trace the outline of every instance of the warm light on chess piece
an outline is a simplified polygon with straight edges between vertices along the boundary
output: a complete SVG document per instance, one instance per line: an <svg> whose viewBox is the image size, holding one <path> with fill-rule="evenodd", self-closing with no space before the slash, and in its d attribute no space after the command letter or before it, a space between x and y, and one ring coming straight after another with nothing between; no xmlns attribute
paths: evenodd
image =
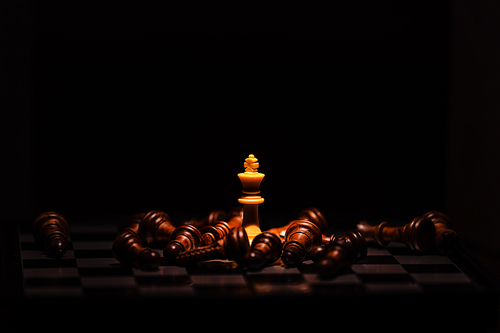
<svg viewBox="0 0 500 333"><path fill-rule="evenodd" d="M245 168L245 173L239 173L238 176L243 186L242 195L238 200L243 206L243 220L242 225L247 233L250 243L261 232L259 220L258 205L264 202L264 198L260 197L260 184L265 175L265 174L258 172L259 163L257 158L252 153L245 160L244 166Z"/></svg>

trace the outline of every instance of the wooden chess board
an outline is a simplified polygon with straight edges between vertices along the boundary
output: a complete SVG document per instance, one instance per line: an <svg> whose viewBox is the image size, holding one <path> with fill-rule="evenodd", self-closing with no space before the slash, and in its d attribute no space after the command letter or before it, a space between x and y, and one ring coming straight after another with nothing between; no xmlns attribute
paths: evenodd
<svg viewBox="0 0 500 333"><path fill-rule="evenodd" d="M454 313L469 313L479 307L489 311L481 312L489 323L497 318L488 308L498 315L498 299L494 280L479 262L464 249L450 256L435 254L424 255L414 253L402 244L392 243L385 248L369 247L367 257L341 272L331 279L320 279L315 270L314 264L310 260L297 267L287 267L278 264L253 272L226 260L213 260L186 267L163 264L158 270L144 271L120 264L112 255L111 246L121 228L114 224L73 224L70 230L69 247L65 256L58 260L47 257L38 247L30 231L17 229L14 250L19 269L21 297L26 302L42 300L85 300L116 300L120 301L158 300L162 303L173 304L180 300L185 304L195 304L221 300L234 302L244 300L265 300L260 307L287 304L289 300L311 304L326 304L321 302L310 302L317 299L326 300L337 313L355 308L361 311L386 311L382 304L388 305L391 312L407 310L424 302L436 312L435 305L441 313L444 305ZM313 307L302 307L301 311L313 311ZM334 234L342 235L344 230L333 230ZM343 305L351 303L351 308Z"/></svg>
<svg viewBox="0 0 500 333"><path fill-rule="evenodd" d="M332 296L340 294L412 294L457 293L470 295L487 291L488 287L457 257L450 257L436 254L428 255L416 254L401 244L392 243L385 248L369 247L367 257L343 271L332 279L320 279L315 272L314 264L310 260L297 267L287 267L277 264L255 272L248 271L227 260L214 260L187 267L162 265L159 270L145 271L121 265L112 255L111 247L119 228L114 225L76 225L71 228L69 250L63 258L58 260L50 258L40 251L29 232L19 232L20 259L22 264L23 292L26 297L69 297L98 297L102 296L127 297L137 296L160 297L205 297L258 297L314 295L319 296Z"/></svg>

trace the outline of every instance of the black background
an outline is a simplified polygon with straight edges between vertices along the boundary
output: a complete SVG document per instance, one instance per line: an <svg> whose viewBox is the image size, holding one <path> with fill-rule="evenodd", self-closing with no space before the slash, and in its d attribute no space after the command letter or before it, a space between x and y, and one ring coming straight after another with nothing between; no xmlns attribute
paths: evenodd
<svg viewBox="0 0 500 333"><path fill-rule="evenodd" d="M27 59L17 60L19 69L28 62L27 86L32 90L26 110L29 125L22 130L28 139L27 169L14 172L27 174L27 203L22 208L29 219L43 211L54 210L64 214L127 214L154 209L175 213L203 214L214 208L228 209L236 205L242 187L236 174L243 171L244 158L252 152L258 158L265 177L260 190L265 200L260 212L293 215L306 206L317 206L333 219L347 215L351 221L372 216L410 218L432 209L445 209L451 46L451 5L447 1L423 4L406 2L329 5L258 2L217 5L212 3L161 5L114 2L96 5L72 2L55 4L37 3L28 7Z"/></svg>

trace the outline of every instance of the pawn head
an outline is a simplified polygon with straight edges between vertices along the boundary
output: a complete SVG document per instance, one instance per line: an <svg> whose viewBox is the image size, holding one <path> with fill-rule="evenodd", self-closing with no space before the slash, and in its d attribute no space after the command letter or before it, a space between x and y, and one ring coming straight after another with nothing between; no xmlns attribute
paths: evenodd
<svg viewBox="0 0 500 333"><path fill-rule="evenodd" d="M160 266L161 262L161 255L155 251L150 248L144 248L140 253L137 259L137 265L139 269L146 270L154 270L158 268Z"/></svg>
<svg viewBox="0 0 500 333"><path fill-rule="evenodd" d="M324 258L320 259L316 264L315 263L317 272L320 277L321 278L325 279L334 277L337 272L339 268L339 265L335 261L330 258L326 257L328 258Z"/></svg>
<svg viewBox="0 0 500 333"><path fill-rule="evenodd" d="M246 262L248 269L253 270L258 270L262 268L265 264L266 263L266 259L261 251L253 250L248 254L248 256Z"/></svg>
<svg viewBox="0 0 500 333"><path fill-rule="evenodd" d="M49 257L60 258L64 256L66 254L67 250L67 244L64 238L60 237L53 237L49 239L49 240L46 244L47 253Z"/></svg>
<svg viewBox="0 0 500 333"><path fill-rule="evenodd" d="M163 254L164 258L169 262L174 262L176 257L183 251L182 246L177 242L173 242L168 244L167 244L164 249Z"/></svg>
<svg viewBox="0 0 500 333"><path fill-rule="evenodd" d="M281 256L281 259L283 263L287 266L295 266L301 263L306 254L306 250L300 243L296 242L290 242L286 244L286 245Z"/></svg>

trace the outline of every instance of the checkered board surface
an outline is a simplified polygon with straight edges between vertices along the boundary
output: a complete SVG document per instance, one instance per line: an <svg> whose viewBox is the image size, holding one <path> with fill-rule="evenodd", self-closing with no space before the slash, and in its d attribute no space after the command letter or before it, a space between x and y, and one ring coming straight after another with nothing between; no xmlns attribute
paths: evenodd
<svg viewBox="0 0 500 333"><path fill-rule="evenodd" d="M316 275L313 261L307 261L299 267L288 268L281 265L268 266L258 272L250 272L229 261L220 260L206 262L190 267L163 265L157 271L145 271L122 265L114 258L111 250L113 241L120 229L112 225L72 225L68 253L60 260L49 258L39 250L30 233L19 231L20 255L22 264L23 286L24 294L28 297L114 297L142 296L151 297L249 297L317 295L325 296L336 295L418 294L435 293L478 293L483 288L455 259L440 255L418 255L399 244L391 244L385 249L370 247L366 258L340 273L334 279L322 280Z"/></svg>

